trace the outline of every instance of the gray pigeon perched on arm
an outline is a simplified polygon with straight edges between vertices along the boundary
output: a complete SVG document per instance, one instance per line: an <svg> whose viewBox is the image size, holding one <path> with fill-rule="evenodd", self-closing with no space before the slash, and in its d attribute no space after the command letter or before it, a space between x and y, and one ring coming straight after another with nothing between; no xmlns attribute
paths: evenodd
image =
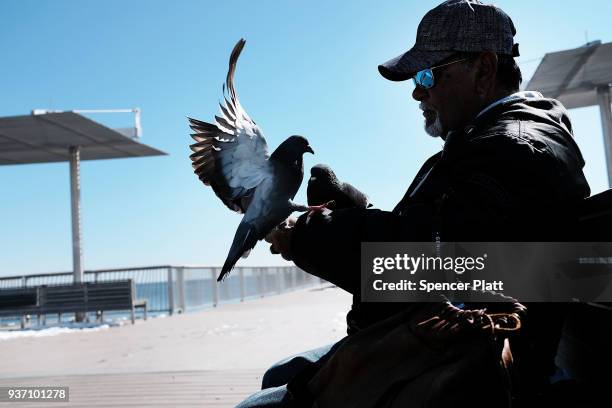
<svg viewBox="0 0 612 408"><path fill-rule="evenodd" d="M217 281L222 280L233 267L240 257L246 254L273 229L285 220L294 211L307 211L309 207L296 204L291 200L295 197L303 178L303 156L305 152L314 153L307 140L301 136L291 136L281 143L273 153L269 156L266 142L261 130L247 114L240 104L233 82L237 60L246 42L242 38L235 46L230 57L228 74L223 89L225 104L220 104L221 116L215 116L216 122L213 124L189 118L190 127L195 132L191 136L197 142L189 147L194 153L190 156L195 173L204 184L210 186L228 208L244 215L238 227L228 255ZM229 95L229 101L226 95L226 88Z"/></svg>
<svg viewBox="0 0 612 408"><path fill-rule="evenodd" d="M311 206L320 205L327 202L334 201L329 205L330 209L350 208L354 207L367 208L372 207L367 196L349 183L339 181L337 177L328 165L318 164L311 168L311 176L308 182L307 193L308 204Z"/></svg>

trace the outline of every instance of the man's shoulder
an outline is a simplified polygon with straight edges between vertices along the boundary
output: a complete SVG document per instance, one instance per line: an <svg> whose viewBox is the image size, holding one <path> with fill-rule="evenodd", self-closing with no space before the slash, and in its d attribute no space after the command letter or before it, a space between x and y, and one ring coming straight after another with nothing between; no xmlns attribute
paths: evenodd
<svg viewBox="0 0 612 408"><path fill-rule="evenodd" d="M542 189L551 188L565 191L569 188L572 194L582 196L584 191L589 191L582 169L585 161L568 128L551 120L547 122L534 117L528 118L512 115L501 115L498 119L478 128L474 128L463 150L461 167L476 168L481 172L488 174L509 185L515 185L521 188L525 186L535 186Z"/></svg>
<svg viewBox="0 0 612 408"><path fill-rule="evenodd" d="M561 126L555 126L549 123L513 117L503 117L479 129L475 129L473 136L469 138L468 144L472 150L494 155L500 157L511 157L515 159L528 161L532 159L542 160L551 159L565 161L569 160L579 162L583 161L580 151L573 138L572 134Z"/></svg>
<svg viewBox="0 0 612 408"><path fill-rule="evenodd" d="M477 121L472 128L473 134L468 139L473 147L493 150L501 154L536 156L550 156L562 159L575 158L579 163L582 159L580 151L573 137L571 122L566 110L561 103L553 99L545 98L529 98L516 100L507 104L502 105L488 113L487 117Z"/></svg>
<svg viewBox="0 0 612 408"><path fill-rule="evenodd" d="M475 130L473 135L468 140L466 144L466 152L468 156L486 156L497 160L502 161L506 158L513 162L526 164L533 160L544 160L554 157L554 152L546 141L544 136L538 132L531 129L529 125L515 120L509 121L499 122L485 128Z"/></svg>

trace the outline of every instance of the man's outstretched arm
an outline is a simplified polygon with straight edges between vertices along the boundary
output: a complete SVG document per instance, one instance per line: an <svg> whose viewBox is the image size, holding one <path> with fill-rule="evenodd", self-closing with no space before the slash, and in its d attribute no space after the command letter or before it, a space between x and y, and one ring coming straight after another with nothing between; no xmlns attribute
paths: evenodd
<svg viewBox="0 0 612 408"><path fill-rule="evenodd" d="M410 217L396 215L386 211L357 208L337 210L326 214L315 213L303 215L291 226L277 230L268 237L268 242L272 243L271 251L283 254L284 259L290 259L299 267L309 273L324 279L353 294L360 294L360 264L361 242L410 241L431 241L430 223L423 221L428 217L427 210L423 209L413 211Z"/></svg>

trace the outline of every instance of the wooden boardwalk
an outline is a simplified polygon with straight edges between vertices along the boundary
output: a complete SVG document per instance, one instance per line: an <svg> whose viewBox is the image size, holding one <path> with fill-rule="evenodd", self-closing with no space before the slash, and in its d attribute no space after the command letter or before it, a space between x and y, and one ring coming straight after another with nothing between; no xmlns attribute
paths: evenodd
<svg viewBox="0 0 612 408"><path fill-rule="evenodd" d="M128 407L201 407L211 408L232 407L260 388L263 370L187 371L169 372L77 375L21 378L17 379L0 379L0 386L69 386L70 403L12 403L0 402L0 407L10 406L39 408L47 406L56 408L65 407L111 407L115 408Z"/></svg>
<svg viewBox="0 0 612 408"><path fill-rule="evenodd" d="M346 329L345 316L352 300L350 294L334 288L310 289L233 304L217 308L163 318L155 318L121 326L90 331L84 330L44 336L39 333L16 332L16 334L37 334L33 336L0 340L0 386L69 386L70 403L0 403L0 408L7 406L40 408L45 407L233 407L249 395L260 389L261 378L266 368L278 361L294 354L335 342L344 336Z"/></svg>

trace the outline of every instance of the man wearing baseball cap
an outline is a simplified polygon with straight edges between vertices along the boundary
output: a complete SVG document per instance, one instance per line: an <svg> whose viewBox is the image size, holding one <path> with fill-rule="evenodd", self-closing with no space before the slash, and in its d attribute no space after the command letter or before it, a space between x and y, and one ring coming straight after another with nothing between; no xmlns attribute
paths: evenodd
<svg viewBox="0 0 612 408"><path fill-rule="evenodd" d="M426 133L444 139L443 149L425 161L403 198L392 211L356 208L335 209L330 214L303 216L288 227L276 230L267 237L273 250L306 271L329 281L354 295L354 304L347 317L349 336L326 353L317 352L301 356L272 368L266 376L280 375L267 388L244 402L240 407L263 406L291 406L292 394L299 394L300 387L319 406L343 406L338 393L318 394L313 381L321 367L342 364L341 350L360 350L346 360L348 367L359 367L358 361L368 355L368 344L359 343L359 334L367 329L369 334L407 309L419 307L413 303L361 303L360 251L362 242L388 241L431 242L530 242L561 241L571 234L570 220L575 216L575 209L590 191L583 173L584 160L573 138L572 127L566 110L558 101L545 98L537 92L519 91L521 72L514 59L520 53L514 39L516 30L510 17L498 7L477 1L449 0L429 11L418 25L415 44L406 52L380 65L378 69L384 78L393 81L413 80L415 87L412 95L423 112ZM522 402L546 404L548 380L555 372L554 358L563 320L563 307L552 305L528 305L526 329L513 341ZM452 379L456 392L442 397L432 395L426 406L446 406L442 401L459 406L479 406L480 402L489 401L489 406L503 406L505 395L493 385L502 379L486 378L479 372L484 382L473 382L473 377ZM408 406L415 396L401 394L408 383L397 382L391 374L378 379L377 387L350 391L367 393L384 390L380 397L393 406ZM392 336L382 336L376 347L389 340L388 353L393 354ZM353 370L355 385L360 383L367 370ZM474 393L457 392L474 386ZM333 375L325 380L335 381Z"/></svg>
<svg viewBox="0 0 612 408"><path fill-rule="evenodd" d="M488 51L501 55L515 57L519 55L518 46L513 40L516 30L510 17L499 8L476 1L455 0L446 2L428 12L421 21L417 29L416 43L411 49L379 66L380 73L386 78L393 81L401 81L413 78L417 72L436 66L459 52L475 53Z"/></svg>
<svg viewBox="0 0 612 408"><path fill-rule="evenodd" d="M517 91L522 80L521 73L513 58L519 55L518 46L513 40L516 30L510 17L499 8L476 1L450 0L428 12L418 26L415 45L404 53L378 66L381 76L393 81L413 80L416 86L412 97L420 102L426 118L426 130L430 135L445 137L449 131L456 131L472 122L487 105L501 100ZM542 96L535 93L522 93L514 97L526 97ZM443 81L445 75L454 77L451 81ZM436 88L436 83L442 81L446 83ZM440 105L438 111L430 105ZM467 72L466 65L471 69Z"/></svg>

